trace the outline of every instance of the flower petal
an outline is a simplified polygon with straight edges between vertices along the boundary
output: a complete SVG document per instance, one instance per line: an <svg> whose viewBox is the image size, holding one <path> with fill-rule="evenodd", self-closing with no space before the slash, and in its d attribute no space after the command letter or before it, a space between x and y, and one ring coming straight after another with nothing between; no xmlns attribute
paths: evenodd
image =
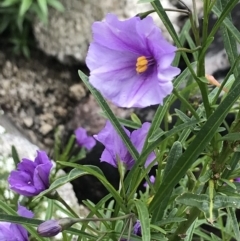
<svg viewBox="0 0 240 241"><path fill-rule="evenodd" d="M47 163L51 162L45 151L37 151L37 155L34 162L38 165Z"/></svg>
<svg viewBox="0 0 240 241"><path fill-rule="evenodd" d="M118 20L116 16L112 14L107 14L105 22L95 22L92 27L94 41L102 45L111 49L122 51L128 51L136 53L139 53L143 55L147 55L148 53L141 38L139 38L136 29L136 24L141 21L139 17L135 17L122 21Z"/></svg>
<svg viewBox="0 0 240 241"><path fill-rule="evenodd" d="M48 163L42 164L37 166L34 172L33 178L34 184L34 185L39 192L39 193L44 190L48 188L49 186L49 177L52 166L52 163L50 162Z"/></svg>
<svg viewBox="0 0 240 241"><path fill-rule="evenodd" d="M110 122L111 121L107 121L105 126L103 130L97 135L94 135L94 138L100 142L105 146L105 149L101 157L101 161L105 161L114 166L117 167L117 156L119 157L121 161L128 165L128 161L132 159L125 145L120 137ZM124 128L125 131L128 136L130 136L130 132L126 129Z"/></svg>
<svg viewBox="0 0 240 241"><path fill-rule="evenodd" d="M32 178L28 173L20 171L12 171L9 176L8 181L10 185L10 188L16 192L22 195L28 196L32 196L35 195L36 191L36 188L34 187Z"/></svg>
<svg viewBox="0 0 240 241"><path fill-rule="evenodd" d="M18 212L17 212L20 216L29 218L33 218L34 215L32 211L28 210L26 207L22 206L18 203Z"/></svg>
<svg viewBox="0 0 240 241"><path fill-rule="evenodd" d="M142 127L138 129L133 131L131 135L131 140L134 145L139 152L141 153L144 143L146 139L147 134L151 125L150 123L146 122L144 123L143 123ZM146 168L156 157L156 156L152 151L148 157L146 161L145 166Z"/></svg>

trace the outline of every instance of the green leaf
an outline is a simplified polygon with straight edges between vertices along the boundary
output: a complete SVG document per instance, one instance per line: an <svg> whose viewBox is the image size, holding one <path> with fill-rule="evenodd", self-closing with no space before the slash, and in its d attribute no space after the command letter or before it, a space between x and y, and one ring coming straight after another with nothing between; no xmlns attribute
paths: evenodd
<svg viewBox="0 0 240 241"><path fill-rule="evenodd" d="M75 169L79 169L80 172L84 172L85 174L89 174L95 176L105 187L112 195L115 199L116 201L122 209L124 212L126 209L126 208L122 199L122 198L118 192L108 181L101 170L97 167L95 166L85 165L81 165L73 163L65 162L59 162L60 164L65 166L74 167Z"/></svg>
<svg viewBox="0 0 240 241"><path fill-rule="evenodd" d="M107 103L100 93L94 88L91 85L88 80L88 78L83 72L79 70L78 73L80 77L84 83L90 91L94 96L96 100L102 109L104 113L108 118L111 122L114 128L117 132L125 144L128 150L135 161L138 159L139 155L139 154L135 147L132 143L120 124L116 117L112 111L109 107Z"/></svg>
<svg viewBox="0 0 240 241"><path fill-rule="evenodd" d="M192 241L193 236L195 228L197 222L197 218L191 225L187 231L186 234L186 238L185 236L184 241Z"/></svg>
<svg viewBox="0 0 240 241"><path fill-rule="evenodd" d="M190 118L184 113L180 110L176 109L174 109L176 113L176 114L182 121L186 123L187 122L191 121L191 118Z"/></svg>
<svg viewBox="0 0 240 241"><path fill-rule="evenodd" d="M220 140L222 140L235 141L240 140L240 132L236 132L238 133L230 133L222 137Z"/></svg>
<svg viewBox="0 0 240 241"><path fill-rule="evenodd" d="M238 57L238 51L236 43L236 41L233 36L231 32L223 25L221 25L220 30L221 30L224 46L225 49L231 66L233 66L235 61ZM217 6L218 6L221 11L222 9L222 13L227 10L226 9L229 4L228 5L229 1L227 0L218 0L217 2ZM239 68L235 68L233 72L235 77L236 78L240 73ZM226 15L226 19L232 20L231 17L231 13L230 11L227 17ZM237 4L236 2L235 5Z"/></svg>
<svg viewBox="0 0 240 241"><path fill-rule="evenodd" d="M153 214L153 219L157 219L154 212L159 204L163 198L179 181L184 175L190 167L212 139L218 127L221 125L232 106L240 96L240 83L238 80L236 86L232 88L224 100L220 103L218 107L215 111L209 118L203 126L201 130L185 151L176 164L170 171L168 177L162 182L155 195L149 207L150 210Z"/></svg>
<svg viewBox="0 0 240 241"><path fill-rule="evenodd" d="M236 187L234 183L226 179L221 178L220 180L227 184L229 186L234 189L236 189Z"/></svg>
<svg viewBox="0 0 240 241"><path fill-rule="evenodd" d="M217 195L216 197L215 195L214 202L214 208L218 209L230 207L233 208L238 208L239 210L240 206L240 199L237 197L225 196Z"/></svg>
<svg viewBox="0 0 240 241"><path fill-rule="evenodd" d="M233 171L233 169L234 171L240 159L240 152L235 152L232 157L229 163L230 166L230 170L226 168L221 176L223 177L221 178L229 179L230 176Z"/></svg>
<svg viewBox="0 0 240 241"><path fill-rule="evenodd" d="M31 5L33 0L22 0L19 11L19 16L22 17L25 15L25 14L29 9Z"/></svg>
<svg viewBox="0 0 240 241"><path fill-rule="evenodd" d="M19 2L19 0L7 0L3 1L0 5L2 7L8 7L14 5L14 4Z"/></svg>
<svg viewBox="0 0 240 241"><path fill-rule="evenodd" d="M176 141L177 142L174 142L172 147L169 153L167 160L166 165L164 169L163 176L163 180L167 177L170 171L174 166L177 162L179 158L182 154L182 144L180 142Z"/></svg>
<svg viewBox="0 0 240 241"><path fill-rule="evenodd" d="M197 194L189 193L185 193L176 198L176 202L182 204L186 206L196 207L200 210L204 212L207 212L209 208L209 203L210 201L208 195L204 194L199 195Z"/></svg>
<svg viewBox="0 0 240 241"><path fill-rule="evenodd" d="M173 217L175 218L170 218L164 219L160 221L156 222L156 225L162 226L167 224L174 223L179 223L187 220L186 218L178 217Z"/></svg>
<svg viewBox="0 0 240 241"><path fill-rule="evenodd" d="M223 22L224 26L231 32L232 36L236 39L239 44L240 42L240 33L239 31L228 18L225 18ZM221 12L217 6L215 5L212 10L217 17L219 18L221 16Z"/></svg>
<svg viewBox="0 0 240 241"><path fill-rule="evenodd" d="M135 123L139 125L142 125L141 121L135 113L132 113L131 116L131 120Z"/></svg>
<svg viewBox="0 0 240 241"><path fill-rule="evenodd" d="M153 134L149 137L148 141L149 143L154 142L167 133L165 132L160 128L159 128L155 130Z"/></svg>
<svg viewBox="0 0 240 241"><path fill-rule="evenodd" d="M143 241L147 241L151 240L150 227L150 220L149 216L148 209L145 203L140 200L135 200L135 204L137 209L139 219L141 224L142 238Z"/></svg>
<svg viewBox="0 0 240 241"><path fill-rule="evenodd" d="M205 77L199 77L199 80L204 83L209 84L209 82L207 78Z"/></svg>
<svg viewBox="0 0 240 241"><path fill-rule="evenodd" d="M72 181L77 178L84 175L88 174L88 172L74 168L76 169L71 170L68 174L64 176L59 178L52 183L48 189L42 192L37 196L32 200L34 201L39 198L51 192L61 186L67 183Z"/></svg>
<svg viewBox="0 0 240 241"><path fill-rule="evenodd" d="M47 0L37 0L39 6L44 16L47 18L48 14Z"/></svg>
<svg viewBox="0 0 240 241"><path fill-rule="evenodd" d="M12 148L12 157L14 161L15 167L17 167L17 166L20 161L20 159L17 151L15 147L16 146L12 146L11 150Z"/></svg>
<svg viewBox="0 0 240 241"><path fill-rule="evenodd" d="M197 124L204 121L205 120L199 120L201 121L196 120L192 120L186 123L181 124L175 127L167 132L164 132L164 135L161 134L161 131L157 132L150 137L148 142L151 143L146 150L142 154L144 157L148 152L147 157L149 153L148 153L150 149L152 150L156 148L160 143L161 142L166 139L174 135L179 133L181 130L188 129L191 127L193 127Z"/></svg>
<svg viewBox="0 0 240 241"><path fill-rule="evenodd" d="M230 219L233 231L235 236L234 238L238 241L240 241L240 237L239 224L237 219L236 214L233 208L227 208L228 216L229 220Z"/></svg>
<svg viewBox="0 0 240 241"><path fill-rule="evenodd" d="M64 12L65 9L61 2L58 0L47 0L47 3L54 8L60 12Z"/></svg>
<svg viewBox="0 0 240 241"><path fill-rule="evenodd" d="M233 9L235 7L239 0L230 0L232 1L228 1L227 5L225 7L222 11L220 16L219 17L217 21L213 27L210 33L209 34L208 38L214 37L214 36L222 24L222 23L227 16Z"/></svg>
<svg viewBox="0 0 240 241"><path fill-rule="evenodd" d="M45 220L47 220L51 219L53 215L54 205L54 201L51 199L47 199L48 205L45 216Z"/></svg>
<svg viewBox="0 0 240 241"><path fill-rule="evenodd" d="M168 233L163 229L158 226L150 224L150 228L154 230L154 229L161 233L166 234Z"/></svg>

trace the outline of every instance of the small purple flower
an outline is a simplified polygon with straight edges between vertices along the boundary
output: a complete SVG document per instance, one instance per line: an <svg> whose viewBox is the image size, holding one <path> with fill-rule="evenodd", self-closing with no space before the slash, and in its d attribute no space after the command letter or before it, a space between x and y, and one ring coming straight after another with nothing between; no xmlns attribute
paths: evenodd
<svg viewBox="0 0 240 241"><path fill-rule="evenodd" d="M0 240L3 241L28 241L28 235L27 231L24 227L19 224L14 223L0 222ZM27 209L19 204L18 205L18 212L19 216L30 218L31 218L34 216L32 212Z"/></svg>
<svg viewBox="0 0 240 241"><path fill-rule="evenodd" d="M140 220L137 220L133 228L133 233L138 236L142 236L141 225Z"/></svg>
<svg viewBox="0 0 240 241"><path fill-rule="evenodd" d="M180 69L176 67L170 66L175 56L176 47L172 46L163 36L159 28L154 24L153 19L149 16L141 20L139 17L134 17L124 21L119 21L116 16L112 14L108 14L105 21L101 22L95 22L92 27L93 35L93 41L90 46L86 60L86 64L90 70L90 76L89 80L92 85L101 92L103 96L110 100L119 107L144 107L157 104L163 104L163 99L172 92L173 87L172 82L173 78L180 73Z"/></svg>
<svg viewBox="0 0 240 241"><path fill-rule="evenodd" d="M56 235L62 231L62 227L60 226L58 221L56 220L48 220L42 223L38 226L37 231L38 232L40 236L45 237L52 237Z"/></svg>
<svg viewBox="0 0 240 241"><path fill-rule="evenodd" d="M240 184L240 178L235 178L234 180L235 182L239 182Z"/></svg>
<svg viewBox="0 0 240 241"><path fill-rule="evenodd" d="M75 223L77 222L76 219L68 218L61 218L63 219L55 220L49 220L45 221L38 226L37 231L40 236L45 237L52 237L56 235L66 229L70 227Z"/></svg>
<svg viewBox="0 0 240 241"><path fill-rule="evenodd" d="M84 146L87 150L91 150L96 144L96 142L94 138L90 136L87 135L87 131L84 128L80 127L77 129L76 129L74 133L75 133L76 139L77 142L80 147Z"/></svg>
<svg viewBox="0 0 240 241"><path fill-rule="evenodd" d="M107 121L106 125L102 131L97 135L94 135L94 138L100 142L105 146L105 148L100 159L103 162L107 162L113 166L116 167L118 166L118 160L125 164L128 171L129 170L133 167L133 166L135 162L122 140L110 122L111 121ZM131 134L125 127L124 129L126 133L127 134L134 145L139 152L142 150L144 142L146 138L146 136L150 127L150 123L147 122L142 125L142 127L137 130L134 130ZM145 167L149 165L156 157L154 153L151 153L147 159L146 164L145 162Z"/></svg>
<svg viewBox="0 0 240 241"><path fill-rule="evenodd" d="M155 178L152 174L149 179L152 184L155 182ZM149 186L147 182L146 181L143 185L144 187L148 187Z"/></svg>
<svg viewBox="0 0 240 241"><path fill-rule="evenodd" d="M52 165L51 161L47 155L44 151L37 151L37 156L34 161L25 158L18 164L17 168L18 169L11 172L8 181L11 189L19 194L26 196L35 196L45 190L49 187L49 179L50 171L52 167Z"/></svg>

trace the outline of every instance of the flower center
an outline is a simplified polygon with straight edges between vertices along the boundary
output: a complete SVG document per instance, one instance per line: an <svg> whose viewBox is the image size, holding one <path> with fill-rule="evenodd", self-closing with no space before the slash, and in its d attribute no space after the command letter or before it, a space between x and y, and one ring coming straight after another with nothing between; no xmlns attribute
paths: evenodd
<svg viewBox="0 0 240 241"><path fill-rule="evenodd" d="M148 69L148 67L154 63L154 59L148 57L142 56L141 56L137 58L136 66L136 70L138 74L140 74L144 72Z"/></svg>

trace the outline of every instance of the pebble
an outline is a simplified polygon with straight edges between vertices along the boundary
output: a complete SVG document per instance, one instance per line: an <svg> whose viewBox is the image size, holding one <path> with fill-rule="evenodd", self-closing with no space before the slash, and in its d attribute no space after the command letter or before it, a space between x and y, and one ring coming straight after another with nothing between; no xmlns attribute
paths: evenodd
<svg viewBox="0 0 240 241"><path fill-rule="evenodd" d="M29 128L32 127L33 123L33 119L30 117L26 117L23 119L23 124L24 122L25 126Z"/></svg>
<svg viewBox="0 0 240 241"><path fill-rule="evenodd" d="M69 96L74 99L78 101L79 101L84 97L86 96L86 92L84 88L81 84L75 84L71 86L70 85L69 92Z"/></svg>
<svg viewBox="0 0 240 241"><path fill-rule="evenodd" d="M51 124L44 123L44 125L43 123L39 130L40 133L45 136L46 135L52 131L53 130L53 126L49 125Z"/></svg>

